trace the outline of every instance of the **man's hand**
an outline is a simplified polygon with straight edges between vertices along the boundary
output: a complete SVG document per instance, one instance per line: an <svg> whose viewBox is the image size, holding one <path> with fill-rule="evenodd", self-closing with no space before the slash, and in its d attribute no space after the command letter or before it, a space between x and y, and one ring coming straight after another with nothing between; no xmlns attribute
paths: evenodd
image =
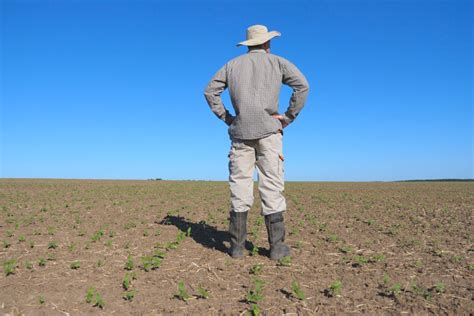
<svg viewBox="0 0 474 316"><path fill-rule="evenodd" d="M282 125L283 129L284 128L288 126L288 124L284 119L282 115L274 114L276 115L273 115L271 116L281 121Z"/></svg>

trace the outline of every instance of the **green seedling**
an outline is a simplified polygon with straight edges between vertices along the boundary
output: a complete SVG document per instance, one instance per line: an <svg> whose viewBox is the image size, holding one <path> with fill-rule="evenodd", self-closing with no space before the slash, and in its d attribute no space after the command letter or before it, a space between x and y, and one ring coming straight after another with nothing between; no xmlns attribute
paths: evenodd
<svg viewBox="0 0 474 316"><path fill-rule="evenodd" d="M11 246L11 242L7 240L3 240L3 248L9 248Z"/></svg>
<svg viewBox="0 0 474 316"><path fill-rule="evenodd" d="M132 280L135 280L136 278L136 274L134 273L126 273L123 280L122 285L122 286L125 290L129 290L131 286Z"/></svg>
<svg viewBox="0 0 474 316"><path fill-rule="evenodd" d="M291 256L286 256L278 260L278 264L276 265L283 266L287 266L285 267L291 266Z"/></svg>
<svg viewBox="0 0 474 316"><path fill-rule="evenodd" d="M91 287L87 290L85 298L87 303L91 303L93 300L95 292L95 289L92 287Z"/></svg>
<svg viewBox="0 0 474 316"><path fill-rule="evenodd" d="M40 304L44 304L45 303L45 299L41 294L38 299L38 300Z"/></svg>
<svg viewBox="0 0 474 316"><path fill-rule="evenodd" d="M445 286L443 282L437 282L435 285L435 291L439 294L444 293L445 291Z"/></svg>
<svg viewBox="0 0 474 316"><path fill-rule="evenodd" d="M341 294L342 284L342 282L338 280L337 280L330 284L330 285L327 291L328 295L332 297L337 296Z"/></svg>
<svg viewBox="0 0 474 316"><path fill-rule="evenodd" d="M178 292L176 295L177 298L183 300L183 301L187 301L190 297L191 296L187 293L184 282L182 281L181 280L178 284Z"/></svg>
<svg viewBox="0 0 474 316"><path fill-rule="evenodd" d="M380 262L385 260L385 255L381 254L376 254L372 255L372 256L370 260L372 262Z"/></svg>
<svg viewBox="0 0 474 316"><path fill-rule="evenodd" d="M430 299L432 295L430 291L422 286L418 285L417 283L413 282L412 285L412 289L413 293L417 294L418 295L422 296L426 299Z"/></svg>
<svg viewBox="0 0 474 316"><path fill-rule="evenodd" d="M257 264L253 265L250 269L250 274L257 275L261 273L259 272L261 272L263 268L263 264Z"/></svg>
<svg viewBox="0 0 474 316"><path fill-rule="evenodd" d="M102 237L104 235L104 231L105 230L101 229L95 233L91 238L91 241L94 242L99 241Z"/></svg>
<svg viewBox="0 0 474 316"><path fill-rule="evenodd" d="M397 283L396 283L391 287L389 289L389 295L396 297L401 293L402 289L401 284Z"/></svg>
<svg viewBox="0 0 474 316"><path fill-rule="evenodd" d="M75 261L71 263L70 266L71 269L79 269L80 267L80 263L79 261Z"/></svg>
<svg viewBox="0 0 474 316"><path fill-rule="evenodd" d="M25 242L26 240L25 236L24 235L20 235L18 239L19 242Z"/></svg>
<svg viewBox="0 0 474 316"><path fill-rule="evenodd" d="M248 303L257 303L263 299L263 288L264 282L263 280L258 278L254 278L253 281L253 289L250 289L247 294L246 298Z"/></svg>
<svg viewBox="0 0 474 316"><path fill-rule="evenodd" d="M50 249L55 249L59 246L58 245L56 241L51 241L50 243L49 241L47 248Z"/></svg>
<svg viewBox="0 0 474 316"><path fill-rule="evenodd" d="M125 264L124 269L129 271L133 270L134 266L134 264L133 259L131 255L130 254L127 258L127 260Z"/></svg>
<svg viewBox="0 0 474 316"><path fill-rule="evenodd" d="M363 266L363 265L368 263L369 261L369 259L361 255L355 255L353 258L353 266Z"/></svg>
<svg viewBox="0 0 474 316"><path fill-rule="evenodd" d="M105 305L105 303L103 299L99 293L96 293L95 296L95 302L94 306L101 308L99 309L104 309Z"/></svg>
<svg viewBox="0 0 474 316"><path fill-rule="evenodd" d="M189 237L191 236L191 229L193 228L189 227L188 227L186 232L186 236Z"/></svg>
<svg viewBox="0 0 474 316"><path fill-rule="evenodd" d="M134 299L135 295L135 291L133 290L129 291L126 291L123 296L123 300L124 299L128 301L132 301Z"/></svg>
<svg viewBox="0 0 474 316"><path fill-rule="evenodd" d="M145 237L149 236L149 234L148 230L144 230L143 232L143 236Z"/></svg>
<svg viewBox="0 0 474 316"><path fill-rule="evenodd" d="M259 308L257 304L251 304L251 307L250 311L247 312L246 315L255 316L260 316L261 314L260 308Z"/></svg>
<svg viewBox="0 0 474 316"><path fill-rule="evenodd" d="M305 294L302 290L299 284L296 280L294 280L291 285L294 296L300 300L304 300L305 298Z"/></svg>
<svg viewBox="0 0 474 316"><path fill-rule="evenodd" d="M76 246L74 243L70 243L72 244L68 245L68 251L73 252L75 250Z"/></svg>
<svg viewBox="0 0 474 316"><path fill-rule="evenodd" d="M326 241L333 243L337 243L335 242L339 241L339 237L337 235L333 234L329 235L326 239Z"/></svg>
<svg viewBox="0 0 474 316"><path fill-rule="evenodd" d="M16 270L17 264L16 259L12 259L4 261L3 266L3 268L5 276L7 276L15 273L15 268Z"/></svg>
<svg viewBox="0 0 474 316"><path fill-rule="evenodd" d="M32 262L28 261L26 261L25 264L26 269L30 269L29 270L33 269L33 265Z"/></svg>
<svg viewBox="0 0 474 316"><path fill-rule="evenodd" d="M209 292L201 286L199 286L197 290L198 290L199 296L200 298L207 299L209 298Z"/></svg>
<svg viewBox="0 0 474 316"><path fill-rule="evenodd" d="M38 265L42 267L46 266L46 261L47 263L46 259L41 257L40 259L39 257L38 264Z"/></svg>
<svg viewBox="0 0 474 316"><path fill-rule="evenodd" d="M13 237L14 235L13 231L11 230L7 230L6 232L6 236L9 237Z"/></svg>
<svg viewBox="0 0 474 316"><path fill-rule="evenodd" d="M99 259L96 264L97 267L102 267L104 263L103 262L101 259Z"/></svg>
<svg viewBox="0 0 474 316"><path fill-rule="evenodd" d="M146 256L142 257L142 266L144 270L144 271L148 272L152 270L158 269L161 265L162 261L162 258L153 256Z"/></svg>
<svg viewBox="0 0 474 316"><path fill-rule="evenodd" d="M252 248L251 252L250 253L251 256L256 256L258 253L259 248L258 247L254 245Z"/></svg>

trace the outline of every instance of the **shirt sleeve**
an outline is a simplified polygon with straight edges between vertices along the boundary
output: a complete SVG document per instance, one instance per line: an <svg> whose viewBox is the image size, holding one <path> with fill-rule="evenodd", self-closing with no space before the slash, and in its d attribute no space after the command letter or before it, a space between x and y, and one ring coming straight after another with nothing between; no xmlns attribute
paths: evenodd
<svg viewBox="0 0 474 316"><path fill-rule="evenodd" d="M214 114L220 119L224 121L227 125L231 124L234 118L230 113L225 107L222 101L221 95L223 91L227 88L226 71L226 64L218 71L210 81L205 89L204 95L206 99L209 106Z"/></svg>
<svg viewBox="0 0 474 316"><path fill-rule="evenodd" d="M287 110L283 115L285 121L289 124L296 118L304 106L309 92L309 85L305 77L297 67L293 64L287 60L282 58L281 68L282 70L282 83L291 87L293 90L289 103L289 106Z"/></svg>

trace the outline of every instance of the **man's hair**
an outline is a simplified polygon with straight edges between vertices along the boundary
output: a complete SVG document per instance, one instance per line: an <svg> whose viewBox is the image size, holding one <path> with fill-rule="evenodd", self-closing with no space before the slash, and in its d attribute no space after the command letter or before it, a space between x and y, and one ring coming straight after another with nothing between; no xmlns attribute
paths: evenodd
<svg viewBox="0 0 474 316"><path fill-rule="evenodd" d="M262 49L264 48L264 44L259 44L261 45L249 46L248 47L249 50L258 49Z"/></svg>

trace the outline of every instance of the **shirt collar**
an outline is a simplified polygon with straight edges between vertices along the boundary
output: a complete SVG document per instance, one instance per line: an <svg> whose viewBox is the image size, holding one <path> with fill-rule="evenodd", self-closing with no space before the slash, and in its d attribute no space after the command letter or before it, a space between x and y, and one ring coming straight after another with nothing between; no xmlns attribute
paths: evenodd
<svg viewBox="0 0 474 316"><path fill-rule="evenodd" d="M266 53L266 50L264 49L253 49L249 51L247 52L249 53Z"/></svg>

